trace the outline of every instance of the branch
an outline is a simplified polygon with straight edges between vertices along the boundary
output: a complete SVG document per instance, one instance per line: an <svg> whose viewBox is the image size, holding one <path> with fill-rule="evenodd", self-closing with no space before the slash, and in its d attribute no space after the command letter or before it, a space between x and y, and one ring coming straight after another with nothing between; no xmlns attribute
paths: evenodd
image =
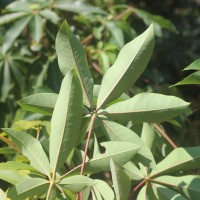
<svg viewBox="0 0 200 200"><path fill-rule="evenodd" d="M169 142L174 149L178 147L177 146L171 139L163 130L159 125L154 123L153 125L158 132Z"/></svg>

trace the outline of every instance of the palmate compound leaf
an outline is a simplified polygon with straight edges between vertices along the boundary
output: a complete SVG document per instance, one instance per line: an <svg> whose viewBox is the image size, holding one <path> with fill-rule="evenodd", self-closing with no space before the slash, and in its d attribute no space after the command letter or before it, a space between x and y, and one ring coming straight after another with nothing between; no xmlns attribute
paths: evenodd
<svg viewBox="0 0 200 200"><path fill-rule="evenodd" d="M22 181L16 185L11 188L8 192L8 197L13 200L23 200L29 197L31 199L33 199L34 196L36 196L38 197L44 193L48 190L49 183L47 180L39 178L29 178L29 179Z"/></svg>
<svg viewBox="0 0 200 200"><path fill-rule="evenodd" d="M159 123L170 119L178 115L183 112L185 108L189 107L189 103L184 101L181 99L177 97L153 93L141 93L134 96L134 97L130 99L125 101L119 102L110 106L103 111L99 111L99 115L101 114L109 117L113 119L116 119L122 121L128 121L132 120L135 123L143 122L156 123L154 122Z"/></svg>
<svg viewBox="0 0 200 200"><path fill-rule="evenodd" d="M58 97L58 94L54 93L39 93L37 94L31 95L22 99L17 102L19 104L21 108L28 111L40 113L46 115L52 115L53 111L54 108Z"/></svg>
<svg viewBox="0 0 200 200"><path fill-rule="evenodd" d="M131 184L130 178L125 173L121 167L119 167L111 158L110 163L110 165L112 177L113 184L117 200L123 200L128 198L130 192Z"/></svg>
<svg viewBox="0 0 200 200"><path fill-rule="evenodd" d="M93 79L89 70L86 56L85 51L79 40L74 36L67 22L65 21L64 21L57 35L56 40L56 50L58 57L58 59L59 67L61 71L65 76L71 69L75 68L81 84L83 90L84 104L89 106L92 107L92 102L93 102L92 98L93 86Z"/></svg>
<svg viewBox="0 0 200 200"><path fill-rule="evenodd" d="M117 123L112 121L106 120L101 120L102 123L104 127L103 129L106 136L107 137L111 140L114 141L121 141L128 142L142 146L134 158L134 161L142 162L144 165L149 166L152 168L156 166L155 161L153 156L150 150L146 144L142 141L138 135L128 128Z"/></svg>
<svg viewBox="0 0 200 200"><path fill-rule="evenodd" d="M172 176L162 176L157 178L152 181L156 183L157 184L162 185L179 193L185 197L185 199L198 200L199 200L200 194L200 176L194 175L187 175L185 176L176 177Z"/></svg>
<svg viewBox="0 0 200 200"><path fill-rule="evenodd" d="M53 169L55 175L56 171L61 167L76 144L80 129L82 113L82 90L79 79L76 74L75 70L71 71L64 77L55 107L52 118L51 123L50 146L50 162Z"/></svg>
<svg viewBox="0 0 200 200"><path fill-rule="evenodd" d="M11 137L12 141L17 145L22 152L30 161L30 165L36 169L40 172L44 174L50 178L50 165L47 156L44 151L39 141L30 135L25 132L12 129L8 128L1 129L6 132L9 137Z"/></svg>
<svg viewBox="0 0 200 200"><path fill-rule="evenodd" d="M146 66L150 59L151 55L153 51L154 44L154 40L153 25L151 25L146 31L135 39L124 46L121 50L117 58L117 59L112 67L108 69L103 78L97 102L97 109L100 109L104 105L112 101L117 98L131 86L132 86L139 77L143 72Z"/></svg>
<svg viewBox="0 0 200 200"><path fill-rule="evenodd" d="M78 192L82 191L88 187L88 186L91 187L96 185L97 183L92 179L88 177L81 175L75 175L73 176L64 178L59 184L60 185L64 188L65 188L74 192Z"/></svg>
<svg viewBox="0 0 200 200"><path fill-rule="evenodd" d="M189 147L187 148L177 148L171 152L168 156L159 163L157 164L157 168L151 172L151 177L156 177L162 175L173 173L178 171L187 170L198 168L200 167L200 147Z"/></svg>

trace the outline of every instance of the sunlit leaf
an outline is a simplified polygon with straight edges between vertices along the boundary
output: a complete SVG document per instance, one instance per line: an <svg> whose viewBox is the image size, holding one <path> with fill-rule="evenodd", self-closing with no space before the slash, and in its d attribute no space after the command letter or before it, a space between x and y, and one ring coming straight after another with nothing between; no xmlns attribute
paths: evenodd
<svg viewBox="0 0 200 200"><path fill-rule="evenodd" d="M186 70L200 70L200 59L197 59L197 60L193 62L188 66L185 68L183 69Z"/></svg>
<svg viewBox="0 0 200 200"><path fill-rule="evenodd" d="M112 178L114 188L117 200L123 200L128 198L131 186L131 183L129 177L124 173L123 169L116 164L115 164L113 160L111 159L110 163Z"/></svg>
<svg viewBox="0 0 200 200"><path fill-rule="evenodd" d="M156 166L155 165L155 161L153 156L150 150L147 146L141 139L138 135L128 128L121 125L115 122L110 121L106 120L102 120L102 124L103 124L106 130L106 132L105 133L108 138L113 141L119 141L130 142L134 144L140 145L141 147L140 149L134 158L134 160L140 161L148 166L149 165L152 167Z"/></svg>
<svg viewBox="0 0 200 200"><path fill-rule="evenodd" d="M68 177L63 179L59 184L60 185L65 188L72 191L77 192L83 191L87 186L91 186L89 187L96 185L96 182L92 179L88 177L81 175L76 175L74 176Z"/></svg>
<svg viewBox="0 0 200 200"><path fill-rule="evenodd" d="M178 171L193 169L198 168L200 167L200 156L199 151L200 153L200 147L190 147L186 148L177 148L171 152L168 156L159 163L157 164L157 168L151 172L151 176L165 175Z"/></svg>
<svg viewBox="0 0 200 200"><path fill-rule="evenodd" d="M101 111L100 113L104 115L109 116L110 118L119 120L124 121L128 121L132 120L134 123L143 122L150 122L148 123L160 122L165 121L174 117L178 115L183 112L185 108L189 107L189 103L184 101L181 99L177 97L153 93L141 93L128 100L114 104L105 109L105 111Z"/></svg>
<svg viewBox="0 0 200 200"><path fill-rule="evenodd" d="M39 93L37 94L31 95L22 99L17 102L23 109L28 111L40 113L46 115L52 115L53 111L54 108L58 97L58 94L54 93Z"/></svg>
<svg viewBox="0 0 200 200"><path fill-rule="evenodd" d="M185 78L181 81L171 86L187 85L192 84L200 84L200 71L196 71L198 72L195 72L191 74Z"/></svg>
<svg viewBox="0 0 200 200"><path fill-rule="evenodd" d="M96 196L96 200L102 200L100 199L107 200L114 200L114 193L110 186L104 181L103 180L95 179L96 184L97 183L94 187L93 185L93 189L95 192Z"/></svg>
<svg viewBox="0 0 200 200"><path fill-rule="evenodd" d="M74 36L67 22L65 21L64 21L57 35L56 40L56 49L58 57L58 61L59 65L61 71L64 75L74 68L76 69L83 91L84 99L84 103L87 105L91 106L93 101L92 102L93 83L93 79L89 70L86 56L85 51L79 40Z"/></svg>
<svg viewBox="0 0 200 200"><path fill-rule="evenodd" d="M135 39L124 46L121 50L114 64L105 74L103 78L97 102L97 106L99 110L99 108L117 98L131 86L137 80L144 70L151 56L153 49L154 45L154 41L153 26L151 25L146 31Z"/></svg>
<svg viewBox="0 0 200 200"><path fill-rule="evenodd" d="M180 194L176 192L175 191L163 186L157 184L153 184L153 186L154 192L157 194L155 194L159 200L161 199L164 200L186 200L186 198Z"/></svg>
<svg viewBox="0 0 200 200"><path fill-rule="evenodd" d="M162 185L176 191L186 197L186 199L198 200L200 195L200 186L199 188L200 182L200 176L194 175L187 175L185 176L176 177L172 176L162 176L155 179L155 183Z"/></svg>
<svg viewBox="0 0 200 200"><path fill-rule="evenodd" d="M19 183L15 186L14 186L10 189L8 193L8 197L14 200L20 200L28 198L26 197L32 198L35 196L39 197L41 195L47 191L48 189L49 182L47 180L39 178L30 178L28 179L23 181Z"/></svg>
<svg viewBox="0 0 200 200"><path fill-rule="evenodd" d="M61 88L56 103L51 122L50 146L50 162L53 169L55 173L63 164L66 160L69 154L76 144L80 129L82 113L82 91L80 83L75 71L73 71L68 73L65 77L62 82Z"/></svg>
<svg viewBox="0 0 200 200"><path fill-rule="evenodd" d="M13 129L4 128L3 130L10 136L12 140L20 149L23 153L30 161L31 166L38 170L40 172L48 176L50 176L50 167L48 159L40 143L40 142L30 135L24 132L15 130Z"/></svg>

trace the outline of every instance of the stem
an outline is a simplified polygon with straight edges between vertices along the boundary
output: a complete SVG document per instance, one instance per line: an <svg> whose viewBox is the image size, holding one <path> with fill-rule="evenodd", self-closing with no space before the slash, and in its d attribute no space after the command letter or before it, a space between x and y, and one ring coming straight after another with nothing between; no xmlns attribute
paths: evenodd
<svg viewBox="0 0 200 200"><path fill-rule="evenodd" d="M174 149L178 147L177 146L171 139L161 128L159 125L154 123L153 125L159 132L169 143L170 145L171 143L171 145Z"/></svg>
<svg viewBox="0 0 200 200"><path fill-rule="evenodd" d="M98 65L94 62L91 63L91 64L94 69L101 75L103 74L102 71Z"/></svg>
<svg viewBox="0 0 200 200"><path fill-rule="evenodd" d="M95 119L97 114L95 112L92 116L89 129L88 136L86 142L84 153L81 167L80 175L82 175L84 171L85 163L88 150L89 143L91 136L94 123ZM80 192L78 194L77 192L76 199L77 200L83 200L83 194L84 193Z"/></svg>
<svg viewBox="0 0 200 200"><path fill-rule="evenodd" d="M131 7L128 7L127 9L120 14L115 17L115 20L119 20L128 13L133 11Z"/></svg>
<svg viewBox="0 0 200 200"><path fill-rule="evenodd" d="M55 183L51 181L49 186L46 198L46 200L49 200L50 198L51 191L54 184Z"/></svg>
<svg viewBox="0 0 200 200"><path fill-rule="evenodd" d="M61 180L66 176L74 171L82 166L82 165L83 164L79 165L74 168L63 175L59 177L58 176L58 180Z"/></svg>
<svg viewBox="0 0 200 200"><path fill-rule="evenodd" d="M132 199L130 198L132 197L134 192L138 190L146 181L147 183L147 179L142 180L137 186L136 184L136 188L135 186L130 194L128 199Z"/></svg>
<svg viewBox="0 0 200 200"><path fill-rule="evenodd" d="M94 123L96 117L96 113L94 113L91 119L91 121L90 125L87 139L85 148L82 162L81 170L80 175L82 175L84 171L85 163L88 150L89 143L91 136Z"/></svg>

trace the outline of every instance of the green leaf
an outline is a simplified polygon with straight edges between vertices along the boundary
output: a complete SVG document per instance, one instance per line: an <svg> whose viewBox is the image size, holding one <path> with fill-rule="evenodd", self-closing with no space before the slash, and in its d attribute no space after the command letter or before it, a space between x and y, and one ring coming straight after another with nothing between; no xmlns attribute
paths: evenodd
<svg viewBox="0 0 200 200"><path fill-rule="evenodd" d="M30 25L30 32L33 42L39 43L42 37L43 32L44 20L41 16L37 15L35 15L32 19L29 25Z"/></svg>
<svg viewBox="0 0 200 200"><path fill-rule="evenodd" d="M150 59L152 52L153 52L154 42L153 26L151 25L146 31L135 39L124 46L121 50L114 64L105 74L103 78L97 102L97 106L99 110L103 105L108 103L117 98L131 86L132 86L142 73Z"/></svg>
<svg viewBox="0 0 200 200"><path fill-rule="evenodd" d="M168 188L157 184L153 184L153 186L154 192L158 199L167 200L186 200L186 198L180 194L179 194L176 192Z"/></svg>
<svg viewBox="0 0 200 200"><path fill-rule="evenodd" d="M185 68L183 69L186 70L200 70L200 59L197 60L193 62L188 66Z"/></svg>
<svg viewBox="0 0 200 200"><path fill-rule="evenodd" d="M79 77L83 91L84 99L84 104L92 106L93 80L88 67L86 54L84 49L79 40L75 37L71 31L69 26L66 21L64 21L57 35L56 40L56 50L58 57L58 61L61 72L65 75L66 74L72 69L75 68Z"/></svg>
<svg viewBox="0 0 200 200"><path fill-rule="evenodd" d="M31 178L26 180L25 180L19 183L15 186L11 188L8 192L8 197L14 200L20 200L28 198L26 197L32 198L35 196L39 197L48 190L48 187L49 183L47 180L39 178Z"/></svg>
<svg viewBox="0 0 200 200"><path fill-rule="evenodd" d="M143 187L142 188L139 192L137 198L137 200L149 200L149 198L147 196L147 187L145 186ZM155 199L154 198L154 200L155 200Z"/></svg>
<svg viewBox="0 0 200 200"><path fill-rule="evenodd" d="M105 128L105 133L108 138L113 141L119 141L128 142L142 146L134 158L134 162L136 160L143 163L145 165L149 166L149 163L151 167L155 167L155 161L153 156L150 150L147 146L141 139L138 135L131 130L115 122L110 121L106 120L101 120L101 121Z"/></svg>
<svg viewBox="0 0 200 200"><path fill-rule="evenodd" d="M3 147L1 148L0 149L0 154L11 154L16 153L16 150L12 149L14 148L8 147Z"/></svg>
<svg viewBox="0 0 200 200"><path fill-rule="evenodd" d="M169 20L163 17L164 16L157 15L153 15L150 13L146 11L140 9L134 8L133 10L139 17L143 19L146 25L148 26L152 23L153 23L158 26L158 25L162 28L164 28L176 33L177 33L177 30L173 23Z"/></svg>
<svg viewBox="0 0 200 200"><path fill-rule="evenodd" d="M6 199L7 194L0 188L0 199L3 200L8 200L10 199Z"/></svg>
<svg viewBox="0 0 200 200"><path fill-rule="evenodd" d="M50 146L50 162L55 174L55 172L61 167L76 144L80 129L82 113L82 91L80 83L75 71L70 71L65 77L62 82L61 88L58 97L53 114L51 122Z"/></svg>
<svg viewBox="0 0 200 200"><path fill-rule="evenodd" d="M129 193L130 193L131 183L129 177L124 173L123 169L116 164L115 164L113 160L111 158L110 163L111 171L113 184L117 200L121 200L128 199Z"/></svg>
<svg viewBox="0 0 200 200"><path fill-rule="evenodd" d="M162 176L155 179L152 181L155 181L155 183L160 184L171 189L176 191L176 192L180 193L188 199L197 200L199 199L200 193L200 186L199 188L200 182L200 176L192 175L188 175L179 177L167 176Z"/></svg>
<svg viewBox="0 0 200 200"><path fill-rule="evenodd" d="M115 40L115 42L120 48L123 47L124 43L125 43L124 40L124 36L122 30L118 27L116 22L114 21L107 21L109 22L105 22L107 23L105 24L111 33L113 37Z"/></svg>
<svg viewBox="0 0 200 200"><path fill-rule="evenodd" d="M106 182L101 180L95 179L96 184L97 183L93 188L93 189L98 196L97 196L96 200L102 200L100 199L107 200L114 200L114 193L112 189L110 187Z"/></svg>
<svg viewBox="0 0 200 200"><path fill-rule="evenodd" d="M3 53L5 53L9 50L13 43L16 39L21 33L24 29L31 19L31 16L26 16L28 17L23 17L23 18L16 21L11 27L12 28L9 28L5 35L4 40L2 47L2 48Z"/></svg>
<svg viewBox="0 0 200 200"><path fill-rule="evenodd" d="M52 93L39 93L37 94L31 95L22 99L16 102L23 108L21 109L23 109L28 111L40 113L46 115L52 115L53 111L54 108L58 97L58 94Z"/></svg>
<svg viewBox="0 0 200 200"><path fill-rule="evenodd" d="M155 177L155 176L168 174L173 173L177 171L187 170L192 169L198 168L200 165L200 147L191 147L189 148L177 148L171 152L168 156L159 163L157 164L157 168L151 172L151 176Z"/></svg>
<svg viewBox="0 0 200 200"><path fill-rule="evenodd" d="M28 174L30 173L27 171L22 173L18 170L0 169L0 179L5 181L13 185L15 185L20 182L24 180L30 179L30 176Z"/></svg>
<svg viewBox="0 0 200 200"><path fill-rule="evenodd" d="M128 162L124 165L123 166L124 172L128 175L130 179L135 180L141 180L145 178L145 177L141 171L141 169L140 171L133 162L130 161Z"/></svg>
<svg viewBox="0 0 200 200"><path fill-rule="evenodd" d="M37 171L35 169L28 164L14 161L6 161L8 162L4 162L0 163L0 170L29 170L35 172L33 171Z"/></svg>
<svg viewBox="0 0 200 200"><path fill-rule="evenodd" d="M153 126L152 125L147 123L143 123L142 131L141 134L141 138L144 142L149 148L150 149L152 149L156 135L156 133Z"/></svg>
<svg viewBox="0 0 200 200"><path fill-rule="evenodd" d="M11 22L23 17L27 15L29 15L29 13L23 12L15 12L17 13L12 13L6 14L0 17L0 25L3 25Z"/></svg>
<svg viewBox="0 0 200 200"><path fill-rule="evenodd" d="M171 86L171 87L174 86L184 85L195 84L200 84L200 71L196 71L198 72L195 72L191 74L185 78L181 81Z"/></svg>
<svg viewBox="0 0 200 200"><path fill-rule="evenodd" d="M39 11L39 14L52 22L52 23L57 24L58 23L60 19L56 12L51 11L53 10L46 9L44 10Z"/></svg>
<svg viewBox="0 0 200 200"><path fill-rule="evenodd" d="M82 191L88 187L88 186L90 187L96 185L96 182L92 179L88 177L81 175L76 175L74 176L68 177L63 179L63 180L58 184L65 188L74 192L78 192Z"/></svg>
<svg viewBox="0 0 200 200"><path fill-rule="evenodd" d="M48 159L40 143L40 142L30 135L24 132L15 130L13 129L3 128L5 129L1 129L4 131L9 135L14 143L19 147L22 152L30 161L31 166L38 170L40 172L50 177L50 167Z"/></svg>
<svg viewBox="0 0 200 200"><path fill-rule="evenodd" d="M172 96L163 95L154 93L141 93L128 100L121 102L115 104L110 106L100 113L101 114L108 116L113 119L115 119L123 121L128 121L132 120L135 123L143 122L154 123L159 123L170 119L178 115L183 112L185 108L189 107L189 103L182 100L182 99Z"/></svg>
<svg viewBox="0 0 200 200"><path fill-rule="evenodd" d="M80 13L83 14L97 13L98 14L107 14L106 12L98 7L93 6L80 0L76 1L71 0L69 1L59 0L54 2L53 7L58 9L67 11L72 12L74 12L80 14Z"/></svg>
<svg viewBox="0 0 200 200"><path fill-rule="evenodd" d="M106 171L110 170L110 159L112 158L115 162L117 164L120 166L122 166L126 163L139 151L140 147L140 146L127 142L109 141L111 142L105 142L101 143L101 146L105 147L106 151L102 154L96 155L88 162L86 162L85 167L85 172L91 172L96 173L102 171Z"/></svg>

